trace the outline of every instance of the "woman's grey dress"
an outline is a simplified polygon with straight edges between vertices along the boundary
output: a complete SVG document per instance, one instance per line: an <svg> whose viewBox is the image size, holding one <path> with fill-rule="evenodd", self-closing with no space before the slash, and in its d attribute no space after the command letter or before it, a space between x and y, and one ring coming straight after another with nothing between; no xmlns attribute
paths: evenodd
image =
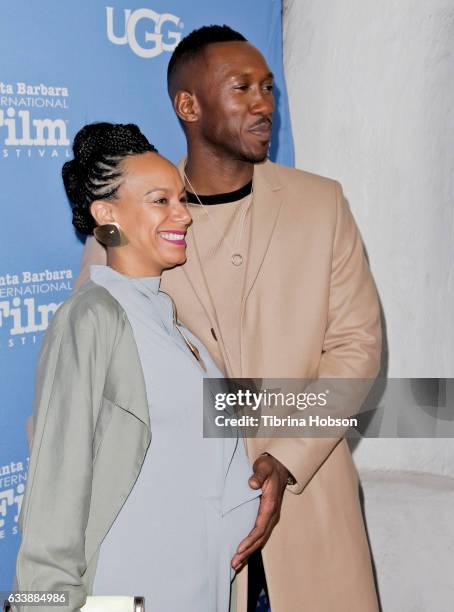
<svg viewBox="0 0 454 612"><path fill-rule="evenodd" d="M218 378L222 375L199 340L180 324L180 328L198 348L206 367L205 373L174 325L171 297L159 290L160 277L134 278L122 275L107 266L90 267L90 279L108 290L124 309L131 324L144 374L149 407L152 439L139 476L133 489L102 544L93 589L93 595L144 595L147 612L228 612L231 581L234 575L230 562L239 543L252 529L257 515L259 491L252 490L247 483L251 470L242 439L232 438L203 438L203 377ZM119 440L119 444L127 444L128 440Z"/></svg>

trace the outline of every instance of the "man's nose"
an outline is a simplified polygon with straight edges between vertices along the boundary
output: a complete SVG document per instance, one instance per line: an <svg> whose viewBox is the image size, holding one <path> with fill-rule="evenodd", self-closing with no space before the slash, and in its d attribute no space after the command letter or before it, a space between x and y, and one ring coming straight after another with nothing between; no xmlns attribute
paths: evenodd
<svg viewBox="0 0 454 612"><path fill-rule="evenodd" d="M270 115L274 112L274 96L272 92L264 90L260 87L253 95L251 102L251 112L255 114Z"/></svg>

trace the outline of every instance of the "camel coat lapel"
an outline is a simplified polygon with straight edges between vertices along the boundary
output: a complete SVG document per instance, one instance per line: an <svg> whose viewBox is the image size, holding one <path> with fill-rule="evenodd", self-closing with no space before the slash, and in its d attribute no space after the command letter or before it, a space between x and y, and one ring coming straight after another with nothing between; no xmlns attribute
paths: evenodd
<svg viewBox="0 0 454 612"><path fill-rule="evenodd" d="M277 221L281 206L280 192L282 185L272 172L267 171L266 166L258 164L254 168L253 185L253 203L251 209L251 229L250 242L253 246L248 255L247 260L245 288L243 298L243 310L249 294L259 273L269 245Z"/></svg>

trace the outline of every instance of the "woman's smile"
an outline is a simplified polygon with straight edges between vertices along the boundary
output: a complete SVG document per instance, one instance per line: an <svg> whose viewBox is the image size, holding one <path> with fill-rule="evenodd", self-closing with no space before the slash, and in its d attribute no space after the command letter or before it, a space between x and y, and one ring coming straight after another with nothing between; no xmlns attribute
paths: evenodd
<svg viewBox="0 0 454 612"><path fill-rule="evenodd" d="M158 232L158 235L164 240L178 246L186 246L185 236L187 231L173 230L164 230Z"/></svg>

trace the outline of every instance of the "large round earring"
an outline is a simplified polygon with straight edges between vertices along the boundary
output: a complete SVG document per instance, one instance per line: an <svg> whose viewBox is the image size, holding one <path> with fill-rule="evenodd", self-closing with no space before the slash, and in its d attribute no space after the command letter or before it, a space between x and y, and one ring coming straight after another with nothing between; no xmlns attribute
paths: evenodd
<svg viewBox="0 0 454 612"><path fill-rule="evenodd" d="M97 240L101 243L108 247L112 247L125 246L129 241L123 230L121 228L119 224L115 222L111 222L111 223L100 225L94 228L94 234Z"/></svg>

